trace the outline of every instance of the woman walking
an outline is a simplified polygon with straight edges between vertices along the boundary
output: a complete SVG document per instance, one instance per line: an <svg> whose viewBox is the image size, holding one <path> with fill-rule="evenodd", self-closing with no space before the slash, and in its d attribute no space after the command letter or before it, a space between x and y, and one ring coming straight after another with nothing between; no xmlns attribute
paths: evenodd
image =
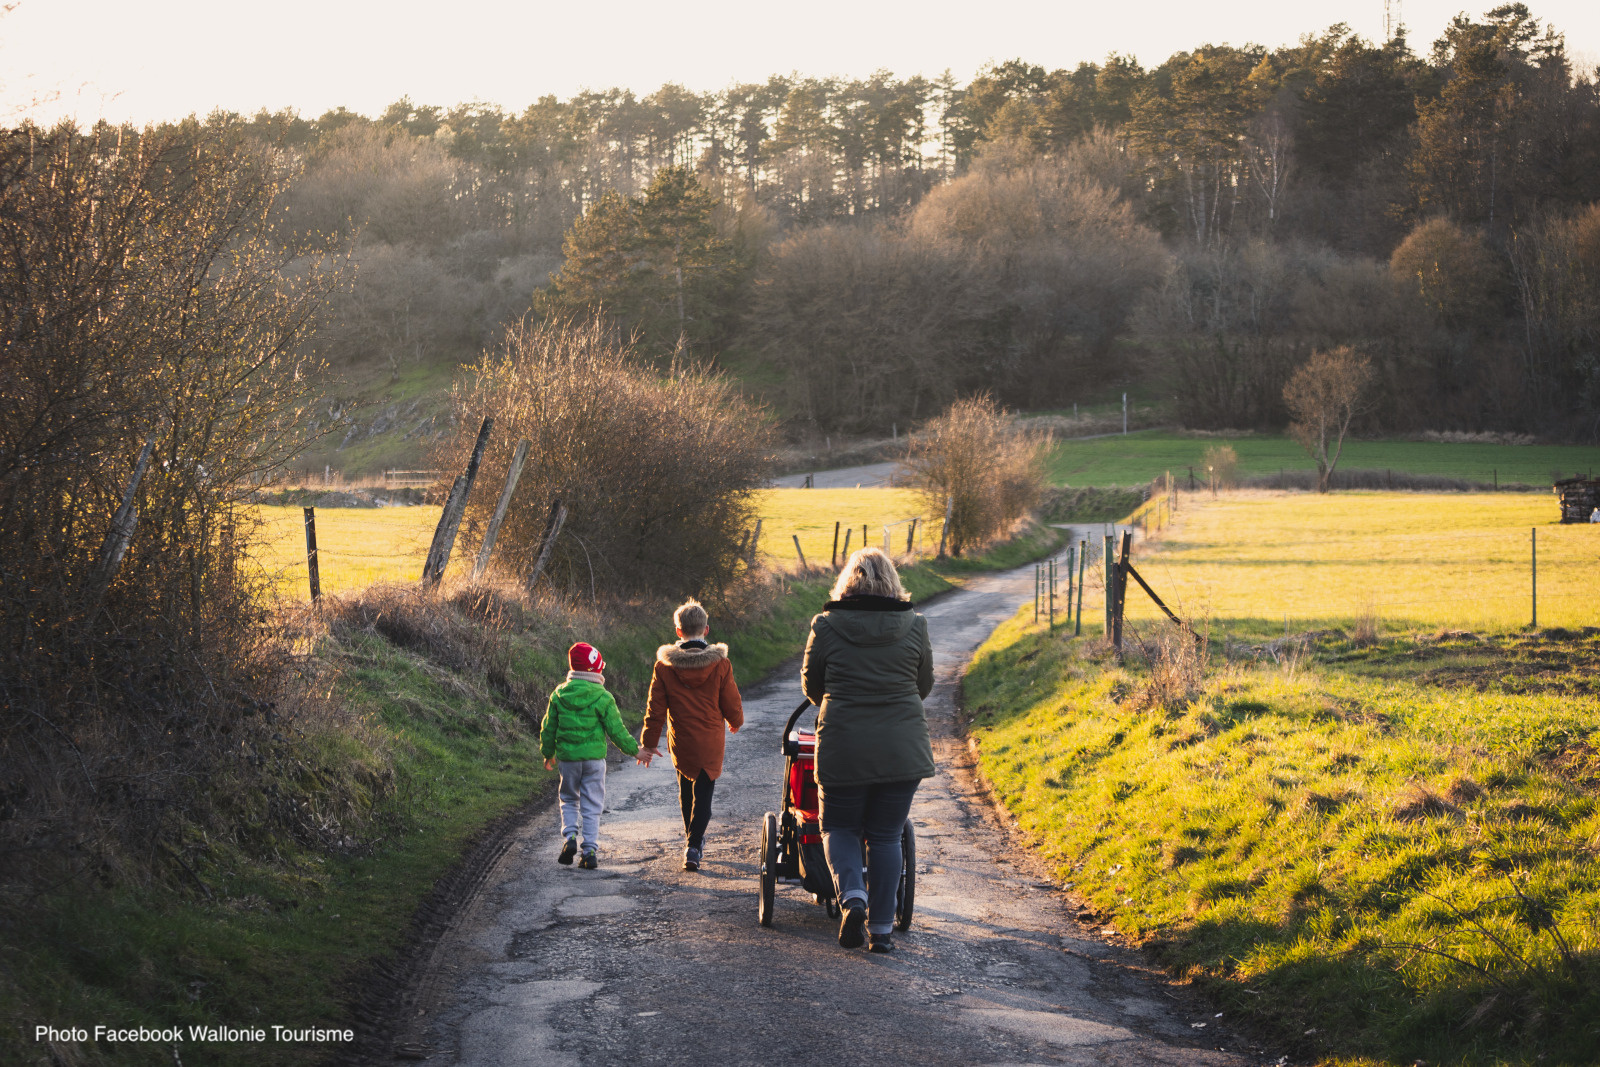
<svg viewBox="0 0 1600 1067"><path fill-rule="evenodd" d="M914 611L890 558L877 548L865 548L852 553L837 579L823 612L813 618L803 661L803 688L807 699L819 706L816 757L824 847L842 911L838 943L847 948L859 947L869 937L872 952L891 952L896 892L902 867L901 836L918 783L935 772L923 700L933 688L932 656L925 618Z"/></svg>

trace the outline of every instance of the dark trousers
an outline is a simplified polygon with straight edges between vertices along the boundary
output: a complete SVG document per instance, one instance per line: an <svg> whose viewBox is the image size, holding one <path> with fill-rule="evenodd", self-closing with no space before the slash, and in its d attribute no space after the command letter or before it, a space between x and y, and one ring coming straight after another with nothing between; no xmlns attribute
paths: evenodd
<svg viewBox="0 0 1600 1067"><path fill-rule="evenodd" d="M903 864L902 835L919 781L915 780L850 786L823 787L820 792L820 821L826 857L835 882L836 898L845 906L851 899L862 900L868 905L868 932L883 934L892 931L897 891Z"/></svg>
<svg viewBox="0 0 1600 1067"><path fill-rule="evenodd" d="M681 810L688 847L698 849L702 848L703 838L710 820L715 781L702 769L696 777L692 779L680 773L678 777Z"/></svg>

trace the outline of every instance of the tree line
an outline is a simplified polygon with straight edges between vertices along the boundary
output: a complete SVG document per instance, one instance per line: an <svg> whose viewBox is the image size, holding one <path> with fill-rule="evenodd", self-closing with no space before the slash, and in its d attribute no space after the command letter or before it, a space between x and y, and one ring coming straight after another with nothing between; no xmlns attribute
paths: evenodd
<svg viewBox="0 0 1600 1067"><path fill-rule="evenodd" d="M951 76L820 79L790 75L699 94L672 83L644 97L619 89L540 99L518 113L481 103L446 108L400 99L379 115L213 114L204 121L272 144L297 172L285 201L285 230L312 248L332 237L348 241L354 280L336 297L317 349L334 364L468 363L522 315L582 317L598 308L638 338L637 354L664 366L681 357L720 360L761 386L796 427L877 429L930 416L958 396L984 390L1015 406L1059 406L1139 375L1160 381L1182 420L1197 427L1284 425L1283 385L1312 352L1349 344L1372 359L1377 389L1365 429L1500 429L1592 437L1600 404L1595 201L1600 198L1600 103L1594 71L1575 69L1559 33L1519 3L1453 19L1426 50L1405 35L1371 43L1340 24L1280 48L1207 44L1147 68L1129 55L1053 70L1018 59L988 66L963 85Z"/></svg>

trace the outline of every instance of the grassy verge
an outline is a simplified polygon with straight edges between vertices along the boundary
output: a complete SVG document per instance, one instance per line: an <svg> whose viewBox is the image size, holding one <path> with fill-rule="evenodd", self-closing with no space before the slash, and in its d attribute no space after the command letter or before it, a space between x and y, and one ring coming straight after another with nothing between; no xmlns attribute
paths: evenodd
<svg viewBox="0 0 1600 1067"><path fill-rule="evenodd" d="M1223 439L1154 430L1085 441L1069 441L1058 444L1050 459L1049 474L1053 484L1079 486L1139 485L1170 471L1187 487L1189 467L1195 467L1198 478L1202 456L1208 447L1225 443L1238 453L1240 474L1257 475L1313 470L1314 466L1300 445L1283 435L1253 434ZM1518 483L1547 488L1554 474L1565 478L1600 467L1600 449L1590 446L1508 445L1381 440L1346 441L1339 467L1458 478L1490 485Z"/></svg>
<svg viewBox="0 0 1600 1067"><path fill-rule="evenodd" d="M1304 1057L1331 1063L1592 1063L1600 1040L1600 865L1596 865L1597 812L1600 638L1595 633L1381 638L1363 645L1337 632L1306 648L1289 641L1270 656L1204 664L1170 633L1118 665L1100 642L1043 635L1019 616L996 631L965 678L965 701L982 768L999 797L1094 915L1151 948L1173 970L1210 989L1231 1017L1245 1016Z"/></svg>
<svg viewBox="0 0 1600 1067"><path fill-rule="evenodd" d="M10 1064L171 1064L173 1043L34 1042L34 1026L187 1027L192 1024L267 1028L268 1041L216 1044L186 1040L176 1047L184 1064L296 1064L325 1062L337 1045L272 1040L272 1027L347 1027L358 974L397 956L419 906L490 824L538 796L554 779L539 760L533 722L565 668L565 648L576 639L596 641L608 657L608 679L632 728L639 726L654 648L671 637L665 610L629 609L605 620L458 595L426 603L409 592L379 590L326 610L336 621L318 633L308 666L331 687L354 725L344 730L283 728L303 770L283 779L285 794L262 802L316 805L332 794L362 796L363 810L344 819L332 840L276 840L261 854L197 840L189 856L193 877L176 886L74 885L43 899L0 907L0 1061ZM831 575L778 579L775 595L711 607L715 637L730 642L739 682L749 685L801 650L809 618L825 602ZM957 568L1006 567L1054 545L1034 530ZM919 601L952 586L935 568L922 563L904 568L902 578Z"/></svg>

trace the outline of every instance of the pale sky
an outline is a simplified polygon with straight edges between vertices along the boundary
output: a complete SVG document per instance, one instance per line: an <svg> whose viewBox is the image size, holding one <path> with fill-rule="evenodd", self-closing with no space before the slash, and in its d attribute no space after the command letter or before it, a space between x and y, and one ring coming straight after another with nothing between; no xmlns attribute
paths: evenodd
<svg viewBox="0 0 1600 1067"><path fill-rule="evenodd" d="M24 0L0 21L0 121L12 122L29 101L56 95L28 113L38 122L73 115L81 122L171 119L220 107L245 113L291 106L310 118L340 104L371 115L402 95L441 106L481 99L517 111L540 96L619 86L644 94L671 80L703 92L781 72L859 77L881 68L901 76L951 71L964 82L986 61L1020 57L1053 69L1123 51L1152 67L1173 52L1208 43L1280 45L1343 20L1369 39L1381 37L1384 0L1273 2L1267 0L1098 2L823 0L786 4L725 0L566 2L489 0L359 2L332 0ZM1600 56L1600 4L1592 0L1534 0L1532 11L1564 32L1573 57L1592 67ZM1414 49L1425 51L1452 15L1463 10L1481 16L1496 0L1465 8L1448 0L1405 0L1403 14Z"/></svg>

